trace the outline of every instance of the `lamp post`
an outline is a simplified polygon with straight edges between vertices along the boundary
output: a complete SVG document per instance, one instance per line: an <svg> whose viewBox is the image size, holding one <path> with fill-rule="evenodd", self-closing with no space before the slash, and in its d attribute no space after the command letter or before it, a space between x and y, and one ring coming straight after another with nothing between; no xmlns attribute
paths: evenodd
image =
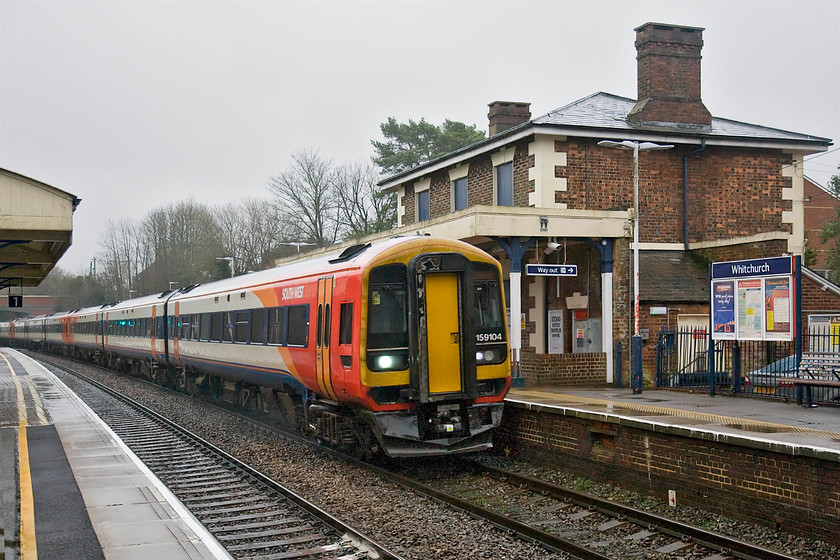
<svg viewBox="0 0 840 560"><path fill-rule="evenodd" d="M642 341L640 329L639 268L639 152L644 151L665 150L673 148L673 145L662 145L650 142L642 142L627 140L619 141L601 140L597 145L612 148L633 151L634 166L633 175L633 196L634 204L633 227L633 262L634 284L634 333L631 348L631 388L634 393L642 393Z"/></svg>
<svg viewBox="0 0 840 560"><path fill-rule="evenodd" d="M216 257L216 260L223 260L228 261L229 265L230 273L231 278L233 278L235 274L234 269L234 261L233 257L227 256L223 257Z"/></svg>

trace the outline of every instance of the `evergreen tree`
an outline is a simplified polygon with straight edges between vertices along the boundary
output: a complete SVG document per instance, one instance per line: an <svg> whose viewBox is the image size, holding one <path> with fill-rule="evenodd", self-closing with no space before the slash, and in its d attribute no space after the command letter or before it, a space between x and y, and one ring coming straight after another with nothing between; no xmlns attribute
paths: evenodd
<svg viewBox="0 0 840 560"><path fill-rule="evenodd" d="M477 130L476 125L469 126L463 123L446 119L442 125L437 126L422 119L416 122L410 119L407 123L398 123L395 118L389 117L387 121L379 125L385 141L371 140L377 155L372 157L373 162L380 167L385 175L393 175L412 168L484 139L485 135L483 131Z"/></svg>

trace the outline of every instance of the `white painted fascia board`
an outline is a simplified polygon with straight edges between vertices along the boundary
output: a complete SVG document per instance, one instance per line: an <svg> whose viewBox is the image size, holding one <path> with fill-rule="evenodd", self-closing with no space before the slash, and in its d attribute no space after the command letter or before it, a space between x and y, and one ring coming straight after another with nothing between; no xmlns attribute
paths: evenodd
<svg viewBox="0 0 840 560"><path fill-rule="evenodd" d="M612 130L601 131L589 129L572 129L565 127L556 127L549 125L543 125L533 133L536 134L566 135L570 137L593 138L612 140L631 140L640 142L647 141L662 144L689 145L700 145L704 139L706 146L718 146L760 148L801 151L807 154L823 152L827 151L827 147L806 142L786 141L774 141L755 138L745 138L723 137L708 135L698 132L689 137L664 133Z"/></svg>
<svg viewBox="0 0 840 560"><path fill-rule="evenodd" d="M624 237L626 233L626 225L630 215L628 211L598 211L482 206L478 206L446 215L423 223L422 227L414 224L391 230L390 235L413 235L419 233L461 239L467 239L472 237L507 236L515 235L536 237L563 236L565 232L575 232L571 237L613 238ZM548 232L541 231L540 216L546 216L549 221Z"/></svg>
<svg viewBox="0 0 840 560"><path fill-rule="evenodd" d="M777 240L782 240L787 241L790 237L790 233L781 231L769 232L747 236L730 238L713 240L701 242L693 242L689 244L689 250L714 248L735 245Z"/></svg>

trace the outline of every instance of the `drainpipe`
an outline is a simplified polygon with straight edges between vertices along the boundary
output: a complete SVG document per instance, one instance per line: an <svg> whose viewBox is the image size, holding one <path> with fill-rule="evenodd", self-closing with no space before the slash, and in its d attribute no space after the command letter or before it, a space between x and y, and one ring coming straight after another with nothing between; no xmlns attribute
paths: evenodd
<svg viewBox="0 0 840 560"><path fill-rule="evenodd" d="M688 208L688 187L689 183L688 166L688 160L691 156L701 153L705 148L705 139L701 139L701 144L699 148L687 153L683 157L684 178L683 193L683 223L684 245L684 250L689 251L689 239Z"/></svg>

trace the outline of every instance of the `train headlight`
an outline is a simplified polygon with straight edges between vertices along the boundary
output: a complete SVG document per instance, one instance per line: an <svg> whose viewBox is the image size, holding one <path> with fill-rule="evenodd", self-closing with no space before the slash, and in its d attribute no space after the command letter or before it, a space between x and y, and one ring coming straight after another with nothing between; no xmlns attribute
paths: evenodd
<svg viewBox="0 0 840 560"><path fill-rule="evenodd" d="M374 371L400 371L408 368L408 358L407 351L400 349L396 349L388 351L382 351L374 352L368 351L367 360L368 368Z"/></svg>
<svg viewBox="0 0 840 560"><path fill-rule="evenodd" d="M394 357L389 355L381 355L376 358L377 369L384 370L390 369L394 366L395 361Z"/></svg>
<svg viewBox="0 0 840 560"><path fill-rule="evenodd" d="M505 346L497 346L493 346L483 347L476 350L476 364L480 365L499 364L505 361L507 353Z"/></svg>
<svg viewBox="0 0 840 560"><path fill-rule="evenodd" d="M496 355L493 349L482 351L476 351L476 361L480 363L492 363L496 359Z"/></svg>

